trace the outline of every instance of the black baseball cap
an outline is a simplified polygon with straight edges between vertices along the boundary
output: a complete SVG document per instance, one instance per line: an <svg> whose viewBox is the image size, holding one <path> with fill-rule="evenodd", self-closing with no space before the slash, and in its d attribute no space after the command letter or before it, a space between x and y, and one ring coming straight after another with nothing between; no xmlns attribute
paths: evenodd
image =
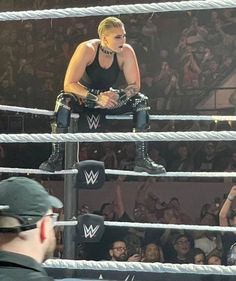
<svg viewBox="0 0 236 281"><path fill-rule="evenodd" d="M21 224L21 231L26 229L22 228L22 226L36 225L34 224L49 211L52 207L57 208L62 208L63 206L62 202L57 198L49 194L41 184L34 180L30 179L26 177L10 177L10 178L0 181L0 216L4 216L13 217L19 220ZM0 232L7 232L5 228L0 228ZM31 227L30 229L35 227Z"/></svg>

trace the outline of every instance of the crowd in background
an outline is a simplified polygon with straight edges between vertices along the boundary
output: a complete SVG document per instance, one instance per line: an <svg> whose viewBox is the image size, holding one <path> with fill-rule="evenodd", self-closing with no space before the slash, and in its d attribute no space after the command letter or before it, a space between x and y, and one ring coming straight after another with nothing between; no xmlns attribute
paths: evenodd
<svg viewBox="0 0 236 281"><path fill-rule="evenodd" d="M147 14L123 15L121 17L125 24L127 35L127 42L132 45L136 52L140 67L142 82L142 91L149 96L152 106L152 112L169 111L178 112L183 109L191 111L200 99L209 94L210 88L219 87L223 81L235 68L235 48L236 44L235 31L236 18L234 10L227 9L218 11L204 11L198 14L187 13L171 14L166 16L155 14ZM54 105L55 98L63 87L63 82L65 71L73 51L79 43L91 38L97 37L97 31L93 28L101 18L95 17L73 18L33 21L11 22L3 22L0 34L1 43L0 52L1 56L0 79L1 103L14 105L52 109ZM123 82L121 78L117 86L122 88ZM187 100L191 104L186 104Z"/></svg>
<svg viewBox="0 0 236 281"><path fill-rule="evenodd" d="M231 232L197 231L186 231L182 229L154 228L114 228L106 226L104 235L99 243L82 243L76 244L77 248L77 258L82 259L145 262L168 262L181 264L185 263L227 265L235 264L236 260L232 258L232 246L236 241L235 233ZM125 205L123 201L122 186L124 179L120 176L116 181L116 186L114 196L112 202L104 202L101 206L99 210L92 211L88 204L84 203L81 207L78 215L81 215L90 213L102 215L106 221L120 221L146 223L183 224L214 226L235 226L236 219L235 204L236 186L233 186L229 194L225 194L222 198L215 198L210 202L206 203L199 208L199 217L195 220L182 208L182 204L177 197L173 197L165 202L150 190L151 179L139 184L138 191L135 200L133 214L127 214ZM55 253L56 257L63 257L63 247L62 243L63 231L58 230L58 247ZM61 217L63 220L63 213Z"/></svg>
<svg viewBox="0 0 236 281"><path fill-rule="evenodd" d="M142 91L149 96L154 114L161 112L192 112L199 101L210 92L209 88L220 86L224 79L235 70L236 40L235 33L236 15L234 10L228 9L217 11L206 11L199 13L168 14L164 16L157 14L149 15L145 14L124 16L120 17L125 23L129 42L135 49L139 62L142 80ZM91 18L74 18L50 20L12 22L2 22L0 34L0 53L1 57L0 76L0 103L19 106L44 108L52 110L56 97L62 88L65 71L72 53L79 42L97 36L94 27L101 18L89 17ZM165 229L144 231L124 229L118 232L107 231L102 242L97 246L100 251L93 251L84 245L78 245L78 258L124 260L130 261L215 264L227 264L227 255L229 248L220 234L212 232L182 232ZM120 196L119 181L114 202L103 205L96 213L103 215L106 220L127 220L141 222L150 222L218 225L220 210L226 198L220 198L201 207L199 222L194 222L182 209L178 198L170 198L170 202L164 202L147 192L146 185L140 186L132 219L127 215ZM236 157L235 142L221 142L189 143L151 143L149 152L152 159L167 167L167 171L236 171ZM121 144L107 143L95 146L84 144L80 147L80 160L93 159L104 161L106 169L133 169L135 152L133 143ZM5 146L0 145L0 166L8 165L36 167L45 157L42 152L42 159L33 148L29 151L26 158L24 147L18 144L9 149ZM197 122L161 122L153 124L153 131L222 130L236 129L232 122ZM51 8L47 1L33 1L35 9ZM63 245L59 245L64 233L58 231L58 247L56 256L60 257ZM15 150L24 155L24 159L19 157L14 164ZM118 4L122 1L103 1L104 5ZM13 4L17 11L17 1L7 1L5 6ZM82 208L81 213L91 212L86 204ZM3 125L0 130L6 133L9 124ZM229 219L234 222L235 213L231 211ZM63 1L54 1L59 7L63 7ZM22 7L26 8L28 1L21 1ZM89 1L80 1L82 5L89 5ZM79 1L70 1L72 6ZM118 86L122 87L122 78ZM199 262L195 256L201 257Z"/></svg>

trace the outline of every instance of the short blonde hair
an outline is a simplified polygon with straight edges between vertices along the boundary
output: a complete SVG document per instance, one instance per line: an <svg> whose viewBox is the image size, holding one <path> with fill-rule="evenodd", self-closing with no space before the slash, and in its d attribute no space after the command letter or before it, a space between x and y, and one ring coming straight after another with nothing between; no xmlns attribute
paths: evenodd
<svg viewBox="0 0 236 281"><path fill-rule="evenodd" d="M117 27L121 27L125 25L123 23L119 18L115 17L108 17L104 19L100 22L100 23L98 27L98 33L100 39L106 30L107 31L108 31L112 29Z"/></svg>

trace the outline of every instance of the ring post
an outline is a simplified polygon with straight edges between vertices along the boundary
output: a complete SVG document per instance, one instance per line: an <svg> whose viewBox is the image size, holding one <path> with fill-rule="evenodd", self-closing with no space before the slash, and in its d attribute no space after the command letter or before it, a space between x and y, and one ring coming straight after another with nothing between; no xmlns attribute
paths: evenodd
<svg viewBox="0 0 236 281"><path fill-rule="evenodd" d="M69 175L65 175L64 182L64 212L65 220L70 220L74 217L77 217L77 208L78 192L74 187L76 179L76 175L72 174L67 174ZM75 245L75 228L71 226L64 228L64 245L63 258L68 259L75 259L76 246ZM66 143L65 150L65 169L70 169L76 161L77 147L77 143ZM76 118L71 118L70 126L69 129L69 133L74 133L77 129L77 122L78 122Z"/></svg>

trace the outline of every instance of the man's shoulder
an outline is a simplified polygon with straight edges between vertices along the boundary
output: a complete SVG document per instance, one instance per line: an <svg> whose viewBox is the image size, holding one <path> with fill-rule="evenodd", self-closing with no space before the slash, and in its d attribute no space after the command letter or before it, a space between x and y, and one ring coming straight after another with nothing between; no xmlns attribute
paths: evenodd
<svg viewBox="0 0 236 281"><path fill-rule="evenodd" d="M4 251L0 251L0 280L7 280L12 281L21 280L28 281L32 280L37 281L41 280L48 281L53 281L53 279L49 277L48 276L46 272L39 263L32 258L28 256L16 253Z"/></svg>
<svg viewBox="0 0 236 281"><path fill-rule="evenodd" d="M13 267L15 266L11 267L0 267L0 280L9 281L17 281L21 280L28 281L54 281L54 279L40 272L35 272L34 270L26 268L18 267Z"/></svg>

